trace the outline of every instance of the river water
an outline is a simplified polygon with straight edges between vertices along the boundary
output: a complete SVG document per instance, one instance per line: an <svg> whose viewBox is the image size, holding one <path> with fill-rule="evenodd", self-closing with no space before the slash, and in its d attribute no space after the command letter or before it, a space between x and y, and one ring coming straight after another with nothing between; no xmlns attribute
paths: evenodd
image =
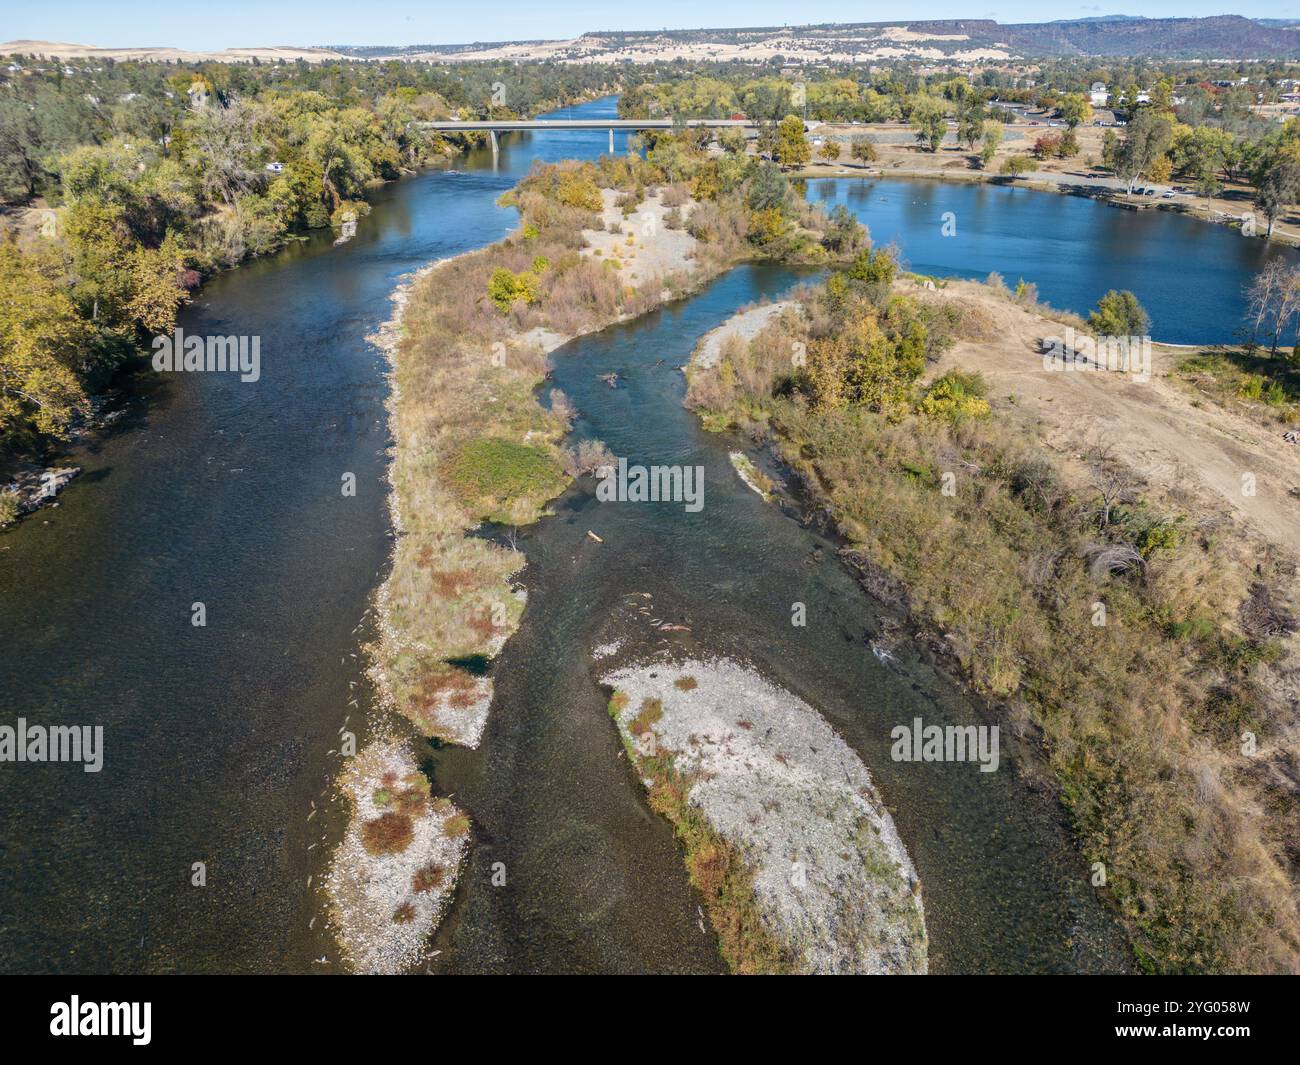
<svg viewBox="0 0 1300 1065"><path fill-rule="evenodd" d="M383 364L365 339L388 314L387 296L402 273L502 236L515 218L493 202L539 159L593 156L606 149L606 134L557 131L504 140L500 161L476 152L457 175L430 171L379 190L355 240L336 249L323 237L213 279L180 318L187 333L260 335L263 371L257 384L211 374L144 375L118 428L69 457L87 472L51 507L0 538L0 721L104 726L104 770L92 775L73 765L0 765L0 967L7 971L329 971L337 950L321 927L319 881L341 817L324 799L338 766L338 729L360 727L369 696L360 654L367 604L388 556ZM496 667L499 693L482 750L427 752L437 791L455 792L477 823L471 868L439 940L442 970L713 970L720 964L698 922L676 845L627 772L586 656L626 591L652 591L664 611L690 620L694 646L742 656L822 709L872 769L924 879L936 970L1097 969L1121 964L1117 941L1045 804L1005 770L992 774L889 763L881 730L920 707L928 722L969 721L976 709L907 646L886 666L865 649L882 620L815 536L740 486L725 459L730 440L704 436L680 406L680 366L697 336L749 299L789 288L793 272L758 266L738 269L687 302L570 345L556 356L556 380L584 413L577 429L647 462L700 462L707 472L706 510L597 506L580 487L556 504L560 516L524 533L531 598L524 625ZM1026 261L993 241L936 243L889 197L913 186L878 182L886 192L851 201L884 240L895 224L915 270L1031 277ZM1207 277L1187 270L1195 249L1233 234L1170 218L1160 270L1179 281L1177 294L1134 286L1153 314L1157 337L1178 340L1188 304L1239 291L1250 264ZM1130 226L1133 216L1081 200L923 184L940 215L959 194L958 232L992 232L1011 210L1069 211L1081 241L1092 228ZM1116 285L1086 256L1041 281L1044 297L1071 307L1067 280L1085 274L1089 293ZM808 602L810 626L792 640L788 619L791 601ZM572 108L574 117L611 117L612 99ZM626 386L612 391L594 377L608 368L625 372ZM507 887L488 887L492 861L506 863ZM584 534L597 523L609 535L598 553ZM849 195L849 185L817 184L813 196ZM206 626L191 625L194 603L205 604ZM356 496L341 494L344 475L356 475Z"/></svg>

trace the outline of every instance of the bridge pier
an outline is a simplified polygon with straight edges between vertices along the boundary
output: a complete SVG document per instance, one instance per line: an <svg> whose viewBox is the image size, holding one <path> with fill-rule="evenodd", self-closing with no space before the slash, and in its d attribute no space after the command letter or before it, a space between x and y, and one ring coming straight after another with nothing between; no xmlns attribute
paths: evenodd
<svg viewBox="0 0 1300 1065"><path fill-rule="evenodd" d="M497 159L499 152L498 136L496 130L489 130L491 148L494 160L495 161Z"/></svg>
<svg viewBox="0 0 1300 1065"><path fill-rule="evenodd" d="M608 153L612 158L614 154L614 131L612 127L608 130Z"/></svg>

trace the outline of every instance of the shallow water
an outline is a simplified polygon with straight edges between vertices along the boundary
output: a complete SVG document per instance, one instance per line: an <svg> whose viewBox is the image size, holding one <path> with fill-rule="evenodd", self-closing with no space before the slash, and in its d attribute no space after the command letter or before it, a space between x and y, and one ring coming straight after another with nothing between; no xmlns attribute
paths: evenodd
<svg viewBox="0 0 1300 1065"><path fill-rule="evenodd" d="M601 503L588 481L561 499L553 517L522 533L529 601L523 624L493 670L501 679L480 752L440 751L433 760L438 787L454 791L489 840L474 851L462 905L439 937L439 967L449 970L716 969L716 959L702 952L694 905L684 901L682 872L649 881L640 875L644 854L662 845L662 826L647 822L640 786L624 762L589 655L592 647L621 637L651 650L727 655L746 661L823 712L868 766L923 879L934 972L1091 971L1123 967L1123 950L1113 927L1087 886L1087 869L1066 845L1050 807L1018 781L1009 756L996 773L979 773L975 764L902 764L889 761L889 729L921 715L927 724L980 723L979 710L903 642L887 666L869 648L882 632L882 616L835 557L834 545L763 501L740 481L727 457L743 440L704 433L682 405L684 365L696 337L725 320L741 304L788 290L798 276L785 268L746 265L727 274L699 295L639 320L574 342L555 352L553 381L581 411L575 433L600 439L630 463L703 466L704 509L689 514L681 503ZM627 614L628 597L648 591L654 618L689 625L689 636L651 634ZM511 889L491 887L491 865L504 862ZM807 626L792 627L792 604L806 604ZM612 390L596 375L615 370L621 385Z"/></svg>

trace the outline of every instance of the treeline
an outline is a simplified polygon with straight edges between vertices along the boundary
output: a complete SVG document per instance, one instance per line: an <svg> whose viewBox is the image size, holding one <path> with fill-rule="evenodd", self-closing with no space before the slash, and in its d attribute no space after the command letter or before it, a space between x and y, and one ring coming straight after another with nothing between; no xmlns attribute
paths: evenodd
<svg viewBox="0 0 1300 1065"><path fill-rule="evenodd" d="M172 329L177 311L204 275L276 249L314 229L340 225L367 212L366 189L464 147L411 125L418 120L524 113L616 88L613 68L457 66L453 71L424 64L161 64L84 62L48 65L14 57L0 84L0 202L11 204L0 272L0 447L29 447L65 435L90 409L89 395L151 335Z"/></svg>

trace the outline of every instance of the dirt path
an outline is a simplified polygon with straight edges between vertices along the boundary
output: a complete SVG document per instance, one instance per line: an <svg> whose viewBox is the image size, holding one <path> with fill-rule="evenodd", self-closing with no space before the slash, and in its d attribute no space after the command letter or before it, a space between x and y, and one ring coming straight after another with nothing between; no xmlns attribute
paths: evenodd
<svg viewBox="0 0 1300 1065"><path fill-rule="evenodd" d="M1025 310L977 283L957 282L946 289L988 312L996 342L961 342L945 355L937 373L954 366L980 371L988 381L990 400L1002 407L1013 394L1022 417L1037 420L1050 447L1075 455L1095 445L1106 446L1169 499L1197 500L1217 512L1227 511L1286 552L1295 552L1300 543L1300 501L1289 492L1300 487L1300 448L1283 442L1282 431L1259 426L1211 403L1194 405L1194 397L1164 378L1186 354L1186 349L1153 347L1151 379L1143 381L1123 373L1046 371L1037 347L1040 337L1061 333L1061 326Z"/></svg>

